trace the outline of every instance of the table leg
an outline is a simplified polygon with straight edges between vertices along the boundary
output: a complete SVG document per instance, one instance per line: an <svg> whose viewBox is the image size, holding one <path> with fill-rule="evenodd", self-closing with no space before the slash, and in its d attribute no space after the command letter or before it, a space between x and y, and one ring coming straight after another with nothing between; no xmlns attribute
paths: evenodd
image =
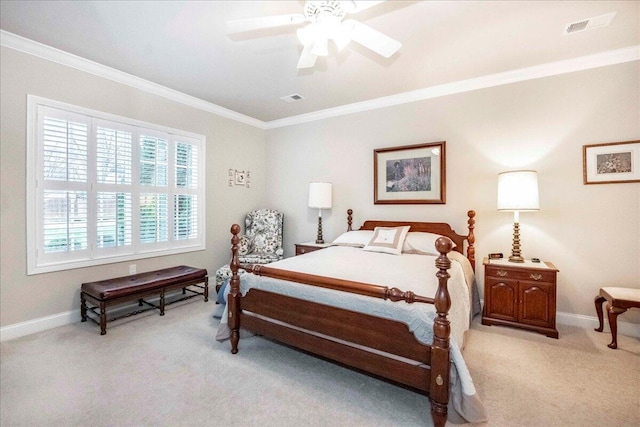
<svg viewBox="0 0 640 427"><path fill-rule="evenodd" d="M83 293L81 293L81 322L86 322L87 320L87 310L86 301L85 297Z"/></svg>
<svg viewBox="0 0 640 427"><path fill-rule="evenodd" d="M101 335L105 335L106 333L106 322L107 324L106 315L106 305L103 301L99 304L100 312L100 321Z"/></svg>
<svg viewBox="0 0 640 427"><path fill-rule="evenodd" d="M599 322L599 327L594 330L598 332L603 332L603 312L602 305L606 300L607 299L599 295L594 298L595 307L597 314Z"/></svg>
<svg viewBox="0 0 640 427"><path fill-rule="evenodd" d="M608 315L609 322L612 335L612 342L607 346L612 349L617 349L617 316L627 311L627 309L618 307L611 306L608 302L606 307Z"/></svg>

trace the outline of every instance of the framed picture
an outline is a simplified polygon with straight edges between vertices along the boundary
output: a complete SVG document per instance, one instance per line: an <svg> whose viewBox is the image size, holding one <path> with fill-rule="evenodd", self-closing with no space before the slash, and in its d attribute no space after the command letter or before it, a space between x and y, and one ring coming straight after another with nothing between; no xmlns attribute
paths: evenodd
<svg viewBox="0 0 640 427"><path fill-rule="evenodd" d="M380 149L374 149L374 204L445 204L445 164L445 155L446 141Z"/></svg>
<svg viewBox="0 0 640 427"><path fill-rule="evenodd" d="M583 180L584 184L597 184L620 183L640 182L640 141L630 141L626 142L622 142L586 145L583 146Z"/></svg>
<svg viewBox="0 0 640 427"><path fill-rule="evenodd" d="M236 170L235 173L235 185L240 185L244 186L245 184L246 179L246 175L245 171L240 171Z"/></svg>

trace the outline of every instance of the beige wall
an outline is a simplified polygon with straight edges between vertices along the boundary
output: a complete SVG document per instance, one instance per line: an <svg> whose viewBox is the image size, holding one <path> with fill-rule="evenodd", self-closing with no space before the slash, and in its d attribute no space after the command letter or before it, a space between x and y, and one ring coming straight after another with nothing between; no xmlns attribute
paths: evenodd
<svg viewBox="0 0 640 427"><path fill-rule="evenodd" d="M332 240L346 228L346 208L353 208L355 227L365 219L445 220L464 232L467 209L477 210L477 259L491 252L510 253L512 214L495 212L497 172L519 168L533 168L539 171L541 212L521 214L521 231L524 256L553 261L559 269L558 310L568 314L594 316L592 299L601 285L640 286L640 184L582 185L582 144L640 139L640 65L636 62L450 96L267 131L261 130L98 77L3 47L1 52L0 157L0 327L78 309L80 282L127 274L129 262L32 276L26 276L25 230L26 94L32 94L89 108L206 135L207 141L207 251L135 261L139 272L182 263L206 267L211 274L228 260L229 224L240 222L247 211L265 206L284 211L286 256L293 256L294 243L315 239L317 212L307 208L308 181L326 180L334 183L334 209L323 213L324 240ZM447 204L383 206L373 205L372 160L374 148L447 140ZM252 189L226 186L228 168L249 169L252 174ZM624 320L640 324L639 312L624 314Z"/></svg>
<svg viewBox="0 0 640 427"><path fill-rule="evenodd" d="M207 140L207 174L206 178L207 208L207 250L180 255L134 261L139 272L175 265L184 264L207 268L212 276L216 268L229 260L229 228L232 223L241 221L247 211L260 207L264 204L266 170L264 165L265 149L265 136L264 131L83 72L2 47L0 66L1 108L0 125L0 153L1 177L0 200L0 327L79 309L79 288L81 283L121 275L127 275L130 262L30 276L26 275L25 199L26 171L26 109L27 93L96 110L205 135ZM227 186L227 172L229 168L248 169L252 172L252 189Z"/></svg>
<svg viewBox="0 0 640 427"><path fill-rule="evenodd" d="M496 212L497 173L508 170L530 168L538 171L541 203L540 212L520 214L523 255L551 261L558 267L558 311L575 315L595 316L592 300L601 286L624 285L640 288L640 184L582 185L582 145L640 139L640 65L635 62L418 102L267 131L268 202L285 212L286 256L293 255L294 243L316 239L317 212L307 207L308 182L316 180L331 181L334 185L334 208L322 214L325 240L333 239L346 228L346 209L353 207L355 227L366 219L444 220L462 232L466 230L466 211L473 208L478 213L476 224L478 271L482 272L481 258L490 252L510 253L513 214ZM447 141L447 203L443 205L373 205L373 149L442 140ZM623 320L640 324L640 312L625 314Z"/></svg>

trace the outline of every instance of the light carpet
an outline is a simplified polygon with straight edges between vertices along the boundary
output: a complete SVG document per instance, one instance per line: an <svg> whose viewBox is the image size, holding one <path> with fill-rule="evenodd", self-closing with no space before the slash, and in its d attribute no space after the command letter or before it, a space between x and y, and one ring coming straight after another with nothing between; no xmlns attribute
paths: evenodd
<svg viewBox="0 0 640 427"><path fill-rule="evenodd" d="M2 343L0 357L0 422L1 426L207 426L430 426L429 402L425 396L258 337L241 337L239 354L231 355L229 344L214 341L218 320L212 317L216 304L198 299L170 306L163 318L152 312L110 323L105 336L100 336L98 327L91 322L73 324ZM479 393L486 405L491 420L485 426L640 426L640 340L619 336L619 351L607 349L611 335L560 325L560 340L511 328L483 326L475 319L464 354Z"/></svg>

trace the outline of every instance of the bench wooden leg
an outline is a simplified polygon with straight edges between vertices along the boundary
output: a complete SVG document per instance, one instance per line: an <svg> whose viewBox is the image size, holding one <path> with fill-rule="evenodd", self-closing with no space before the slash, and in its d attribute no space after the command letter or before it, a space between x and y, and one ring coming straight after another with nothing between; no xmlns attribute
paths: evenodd
<svg viewBox="0 0 640 427"><path fill-rule="evenodd" d="M163 288L160 295L160 316L164 316L165 312L165 293Z"/></svg>
<svg viewBox="0 0 640 427"><path fill-rule="evenodd" d="M618 307L611 306L608 302L606 307L608 315L609 322L612 335L612 342L607 346L612 349L617 349L617 316L627 311L627 309Z"/></svg>
<svg viewBox="0 0 640 427"><path fill-rule="evenodd" d="M87 320L87 309L86 300L84 295L81 291L81 322L86 322Z"/></svg>
<svg viewBox="0 0 640 427"><path fill-rule="evenodd" d="M100 326L101 330L100 334L102 335L106 335L106 325L107 321L106 314L106 305L103 301L99 303L100 315Z"/></svg>
<svg viewBox="0 0 640 427"><path fill-rule="evenodd" d="M603 297L599 295L594 298L595 307L597 314L599 322L599 327L594 330L602 333L604 324L603 323L603 311L602 306L606 298Z"/></svg>
<svg viewBox="0 0 640 427"><path fill-rule="evenodd" d="M209 296L208 281L208 277L206 277L204 283L204 301L207 302L208 302Z"/></svg>

